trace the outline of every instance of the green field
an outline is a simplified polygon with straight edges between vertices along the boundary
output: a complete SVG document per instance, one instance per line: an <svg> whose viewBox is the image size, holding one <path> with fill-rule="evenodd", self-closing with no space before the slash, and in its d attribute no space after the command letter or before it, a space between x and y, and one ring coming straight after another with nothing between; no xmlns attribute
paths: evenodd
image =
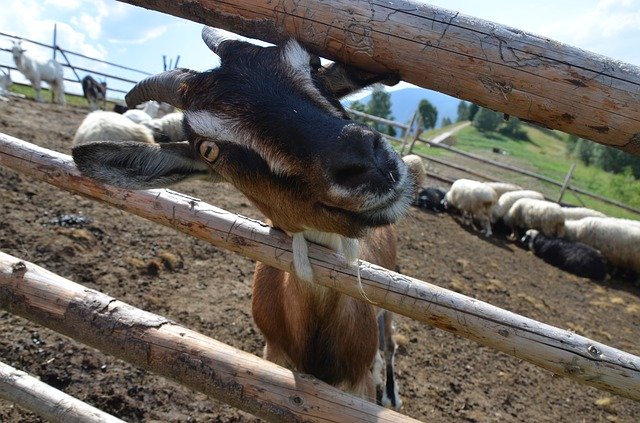
<svg viewBox="0 0 640 423"><path fill-rule="evenodd" d="M456 133L457 141L454 147L460 150L537 173L560 182L563 181L573 162L577 165L569 185L624 203L640 210L640 181L630 176L619 174L612 174L592 166L586 166L577 159L567 156L565 150L566 134L523 124L523 129L528 133L530 141L515 140L498 133L481 133L472 126L467 127ZM467 163L476 170L497 179L517 183L524 187L541 191L552 198L558 198L560 187L475 161ZM640 219L640 215L580 194L576 197L571 191L564 195L563 201L571 204L589 207L603 212L611 216ZM430 147L423 143L417 143L413 151L429 156L441 158L454 163L460 163L460 156L443 149ZM503 150L504 155L493 153L494 147ZM438 133L427 133L424 138L431 138Z"/></svg>
<svg viewBox="0 0 640 423"><path fill-rule="evenodd" d="M24 95L28 98L35 99L35 90L31 86L13 83L10 87L10 91L15 93ZM66 93L65 96L68 105L88 108L88 101L82 96ZM42 97L45 102L51 102L52 98L51 90L42 87L41 92ZM112 110L114 103L108 100L106 110Z"/></svg>

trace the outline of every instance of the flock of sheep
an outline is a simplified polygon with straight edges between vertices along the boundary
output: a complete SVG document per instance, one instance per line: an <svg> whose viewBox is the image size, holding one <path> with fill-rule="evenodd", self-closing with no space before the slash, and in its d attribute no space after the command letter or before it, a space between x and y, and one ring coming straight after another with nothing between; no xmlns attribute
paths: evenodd
<svg viewBox="0 0 640 423"><path fill-rule="evenodd" d="M463 223L477 222L486 236L492 236L492 229L507 229L509 240L519 240L521 244L548 263L579 276L600 280L615 272L634 278L640 275L640 221L608 217L597 211L581 207L563 207L546 199L540 192L523 189L513 184L495 182L482 182L466 179L459 179L454 182L449 190L432 187L423 188L419 193L415 203L418 207L436 212L458 212L462 217Z"/></svg>

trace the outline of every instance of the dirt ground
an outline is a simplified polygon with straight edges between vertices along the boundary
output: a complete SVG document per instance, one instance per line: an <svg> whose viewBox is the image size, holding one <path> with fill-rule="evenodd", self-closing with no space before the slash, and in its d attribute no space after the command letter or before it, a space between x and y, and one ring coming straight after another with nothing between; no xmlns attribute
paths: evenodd
<svg viewBox="0 0 640 423"><path fill-rule="evenodd" d="M62 191L0 166L0 250L39 265L65 277L139 307L167 317L201 333L251 353L260 354L264 342L250 315L252 261L113 208ZM599 284L561 272L499 237L488 239L461 225L449 215L437 215L413 209L399 225L399 264L404 273L521 314L569 330L640 356L640 288L614 279ZM396 363L404 414L426 421L479 422L565 421L570 422L640 422L640 404L554 375L535 366L422 323L399 316L398 327L401 342ZM43 381L128 422L251 422L254 417L0 310L0 360L39 377ZM73 133L88 110L15 99L8 103L0 102L0 132L64 153L70 152ZM228 185L211 186L203 182L188 182L174 188L248 217L261 218L245 198ZM0 399L0 422L39 422L39 417ZM83 222L68 216L80 215L87 219Z"/></svg>

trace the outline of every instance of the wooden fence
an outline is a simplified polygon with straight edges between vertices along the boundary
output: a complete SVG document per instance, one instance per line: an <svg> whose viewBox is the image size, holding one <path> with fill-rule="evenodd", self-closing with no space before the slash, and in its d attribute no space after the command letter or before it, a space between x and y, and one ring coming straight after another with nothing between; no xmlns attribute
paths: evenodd
<svg viewBox="0 0 640 423"><path fill-rule="evenodd" d="M50 49L54 52L60 52L64 60L57 59L63 66L72 70L75 78L65 77L65 82L73 84L78 88L79 95L82 95L81 81L82 77L77 73L79 71L88 73L106 80L108 84L108 92L114 93L126 94L128 90L139 81L110 73L98 71L94 69L78 66L74 66L69 58L77 57L95 64L101 64L113 68L130 72L144 76L151 75L148 72L114 63L90 57L83 54L68 50L62 48L55 43L50 45L11 34L0 32L0 36L10 39L20 39L29 43ZM19 71L13 64L13 60L12 64L2 63L0 66L19 73ZM108 83L110 81L117 81L123 83L124 87L117 88ZM0 48L0 51L11 53L11 49L5 48ZM65 91L69 91L66 86Z"/></svg>
<svg viewBox="0 0 640 423"><path fill-rule="evenodd" d="M362 286L367 297L382 307L451 332L499 350L580 382L640 401L640 358L565 330L532 320L477 300L407 276L398 274L362 261L359 267ZM80 175L69 156L42 148L0 133L0 164L29 176L42 180L69 191L113 205L124 210L205 240L216 246L228 249L285 271L292 270L292 250L290 237L259 222L230 213L196 199L166 190L130 191L101 184ZM358 278L358 270L344 262L341 256L320 246L310 245L309 255L318 283L356 298L362 298ZM0 306L10 309L19 307L23 316L40 321L15 303L25 296L15 294L10 285L20 287L19 283L10 278L0 290ZM288 397L279 397L281 407L290 407ZM109 344L109 339L102 339L100 344L91 345ZM58 304L58 300L46 302ZM256 412L255 408L249 408L250 412Z"/></svg>

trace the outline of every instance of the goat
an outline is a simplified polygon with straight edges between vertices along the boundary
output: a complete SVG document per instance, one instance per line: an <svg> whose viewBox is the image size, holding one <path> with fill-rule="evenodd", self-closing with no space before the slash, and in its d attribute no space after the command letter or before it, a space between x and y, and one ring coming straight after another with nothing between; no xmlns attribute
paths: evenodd
<svg viewBox="0 0 640 423"><path fill-rule="evenodd" d="M541 258L547 263L577 276L588 278L593 280L602 281L607 277L608 269L607 261L601 252L581 242L574 242L560 238L547 237L534 229L529 229L520 241L523 246L533 252L536 256Z"/></svg>
<svg viewBox="0 0 640 423"><path fill-rule="evenodd" d="M425 210L429 210L438 213L445 212L445 207L443 201L446 195L447 190L437 187L424 187L418 194L417 199L415 205L420 208Z"/></svg>
<svg viewBox="0 0 640 423"><path fill-rule="evenodd" d="M51 86L54 102L65 105L66 101L64 90L64 75L62 65L52 59L45 62L37 60L26 54L26 50L21 47L21 40L13 41L12 54L17 68L30 82L35 91L35 98L37 102L42 102L41 89L40 85L41 81L45 81Z"/></svg>
<svg viewBox="0 0 640 423"><path fill-rule="evenodd" d="M74 146L102 140L119 141L132 141L152 144L154 141L154 137L153 130L143 125L133 122L119 113L98 110L88 114L81 123L76 131L73 142Z"/></svg>
<svg viewBox="0 0 640 423"><path fill-rule="evenodd" d="M85 98L88 102L90 108L93 112L99 108L98 103L101 100L103 103L103 108L106 101L107 82L99 82L89 75L86 75L81 82L82 84L83 94Z"/></svg>
<svg viewBox="0 0 640 423"><path fill-rule="evenodd" d="M161 187L192 177L209 176L212 180L229 182L242 192L267 218L270 224L292 235L293 267L288 273L261 263L256 263L252 303L253 319L266 339L265 358L300 372L309 373L326 382L368 399L375 400L376 388L372 370L378 356L377 308L368 302L346 296L313 283L313 272L307 254L307 241L316 242L344 255L347 262L357 266L358 257L393 270L396 260L396 234L394 224L407 211L414 193L414 180L406 166L384 137L370 128L352 121L338 99L370 84L380 82L398 82L393 77L367 74L337 63L322 68L319 58L310 54L294 39L277 46L261 47L244 41L224 39L219 31L205 26L202 35L207 46L220 57L221 66L202 73L186 69L173 69L140 81L126 96L128 106L133 107L147 100L165 102L183 110L186 142L154 144L101 141L73 147L73 158L81 172L100 181L127 188L138 189Z"/></svg>
<svg viewBox="0 0 640 423"><path fill-rule="evenodd" d="M3 97L9 94L9 88L12 83L10 76L10 74L1 69L0 70L1 74L0 75L0 97Z"/></svg>

